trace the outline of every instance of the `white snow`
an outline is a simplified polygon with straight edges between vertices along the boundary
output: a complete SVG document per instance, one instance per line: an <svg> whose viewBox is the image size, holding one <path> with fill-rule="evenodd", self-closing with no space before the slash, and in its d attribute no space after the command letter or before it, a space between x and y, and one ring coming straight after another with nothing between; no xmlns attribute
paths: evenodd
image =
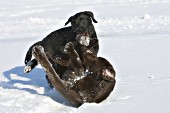
<svg viewBox="0 0 170 113"><path fill-rule="evenodd" d="M49 0L0 0L0 63L0 112L4 113L72 113L78 112L85 113L134 113L170 113L169 104L170 106L170 46L170 0L84 0ZM69 17L78 12L88 10L93 11L93 12L98 23L94 25L99 38L100 48L98 56L101 56L109 60L115 68L116 72L116 78L117 82L114 90L106 100L99 104L91 103L87 103L78 108L71 107L69 102L62 97L56 90L52 90L49 88L45 78L45 74L41 67L38 67L28 74L24 74L24 57L29 47L35 42L40 40L53 31L57 29L62 28Z"/></svg>

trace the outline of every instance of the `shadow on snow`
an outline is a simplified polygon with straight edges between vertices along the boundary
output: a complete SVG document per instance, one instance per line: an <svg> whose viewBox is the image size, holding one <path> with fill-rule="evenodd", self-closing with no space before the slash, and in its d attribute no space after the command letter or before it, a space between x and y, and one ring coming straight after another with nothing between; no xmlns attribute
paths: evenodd
<svg viewBox="0 0 170 113"><path fill-rule="evenodd" d="M7 82L2 81L0 82L0 86L4 88L5 89L14 89L26 91L32 94L36 94L50 97L50 98L59 103L63 104L67 106L71 106L71 104L60 95L56 90L52 90L48 85L45 77L45 73L43 69L39 68L36 68L29 73L30 74L25 74L23 71L25 66L20 66L13 68L4 72L3 73L4 77L8 80L6 80ZM36 89L29 87L19 87L15 84L20 84L22 86L32 86L38 88L44 87L45 90L43 94L38 92ZM16 77L13 77L14 76Z"/></svg>

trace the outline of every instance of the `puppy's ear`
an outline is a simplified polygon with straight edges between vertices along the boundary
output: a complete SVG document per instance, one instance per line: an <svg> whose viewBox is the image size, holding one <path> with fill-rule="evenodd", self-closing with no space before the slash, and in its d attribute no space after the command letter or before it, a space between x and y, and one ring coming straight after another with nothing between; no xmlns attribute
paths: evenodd
<svg viewBox="0 0 170 113"><path fill-rule="evenodd" d="M72 15L65 24L65 27L70 21L71 23L72 17Z"/></svg>
<svg viewBox="0 0 170 113"><path fill-rule="evenodd" d="M92 18L92 19L94 23L98 23L94 18L94 16L92 12L90 11L85 11L84 13Z"/></svg>

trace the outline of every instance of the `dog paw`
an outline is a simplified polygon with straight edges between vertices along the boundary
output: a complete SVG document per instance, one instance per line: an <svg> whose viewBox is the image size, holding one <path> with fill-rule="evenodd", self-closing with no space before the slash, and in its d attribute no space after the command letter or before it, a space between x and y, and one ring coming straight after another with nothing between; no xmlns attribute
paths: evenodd
<svg viewBox="0 0 170 113"><path fill-rule="evenodd" d="M31 66L26 66L24 69L24 73L26 74L30 72L32 70Z"/></svg>
<svg viewBox="0 0 170 113"><path fill-rule="evenodd" d="M71 52L75 52L73 51L75 50L72 42L68 42L65 46L64 51L65 53L70 54Z"/></svg>
<svg viewBox="0 0 170 113"><path fill-rule="evenodd" d="M35 46L33 49L33 56L37 59L39 59L45 56L44 48L41 46Z"/></svg>
<svg viewBox="0 0 170 113"><path fill-rule="evenodd" d="M56 57L56 59L54 59L58 62L61 61L62 58L60 57Z"/></svg>
<svg viewBox="0 0 170 113"><path fill-rule="evenodd" d="M91 60L93 59L94 61L97 57L98 56L91 51L92 50L88 50L84 53L84 57L88 59L92 59Z"/></svg>
<svg viewBox="0 0 170 113"><path fill-rule="evenodd" d="M56 57L55 60L56 63L61 64L63 60L61 57Z"/></svg>

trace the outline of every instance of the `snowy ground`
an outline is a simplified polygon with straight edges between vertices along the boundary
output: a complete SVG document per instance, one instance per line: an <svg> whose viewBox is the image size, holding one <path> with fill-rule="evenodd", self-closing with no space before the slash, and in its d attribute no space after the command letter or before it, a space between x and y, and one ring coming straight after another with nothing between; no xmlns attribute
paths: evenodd
<svg viewBox="0 0 170 113"><path fill-rule="evenodd" d="M128 113L170 113L169 104L170 106L170 46L170 0L85 0L87 1L79 0L54 0L47 1L45 0L0 0L0 49L1 53L0 62L0 112L3 113L59 113L74 113L72 112L89 113ZM40 66L27 75L23 74L24 63L24 59L27 49L35 42L42 39L51 32L64 26L64 24L71 15L84 10L89 10L93 11L98 24L94 24L97 32L100 43L100 47L99 56L105 57L107 59L113 64L117 73L116 78L117 82L114 90L108 98L108 99L99 104L85 104L78 108L74 108L56 91L49 88L45 79L44 72Z"/></svg>

